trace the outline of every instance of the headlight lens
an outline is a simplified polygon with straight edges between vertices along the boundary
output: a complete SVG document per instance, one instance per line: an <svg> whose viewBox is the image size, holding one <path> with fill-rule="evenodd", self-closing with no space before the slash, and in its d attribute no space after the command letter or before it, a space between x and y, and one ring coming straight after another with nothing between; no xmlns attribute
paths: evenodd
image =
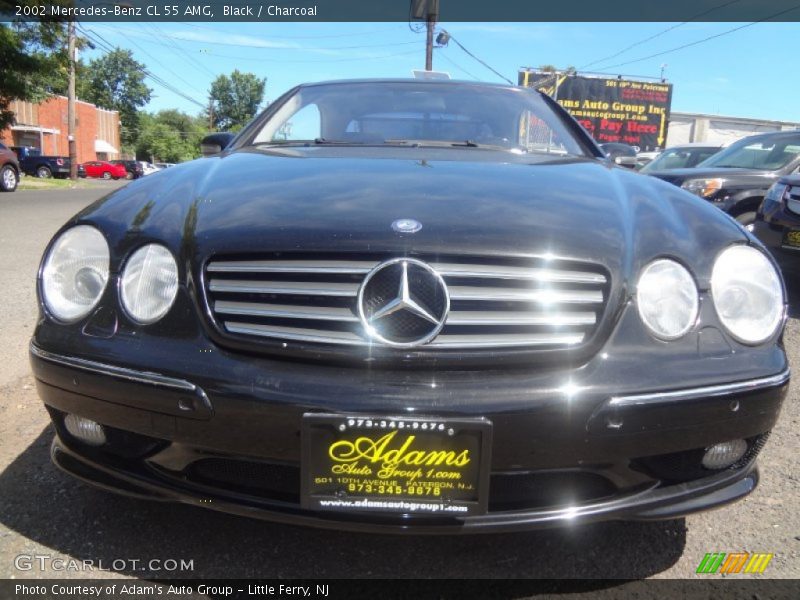
<svg viewBox="0 0 800 600"><path fill-rule="evenodd" d="M782 321L784 310L783 290L780 277L771 263L762 252L749 246L737 245L724 250L717 259L713 268L711 283L712 297L719 317L723 325L734 338L746 344L756 344L764 342L774 334Z"/></svg>
<svg viewBox="0 0 800 600"><path fill-rule="evenodd" d="M658 259L647 266L641 273L637 287L637 304L642 321L656 337L667 340L676 339L686 334L696 321L699 307L699 297L693 277L684 267L674 261L666 259Z"/></svg>
<svg viewBox="0 0 800 600"><path fill-rule="evenodd" d="M691 179L684 182L681 186L684 189L692 193L705 198L709 198L718 192L722 187L723 183L722 179L715 178L713 179Z"/></svg>
<svg viewBox="0 0 800 600"><path fill-rule="evenodd" d="M86 225L81 225L72 228L63 233L52 246L46 258L42 271L42 292L44 303L51 314L62 321L71 322L77 320L86 315L96 306L108 282L110 255L108 245L103 235L96 228Z"/></svg>
<svg viewBox="0 0 800 600"><path fill-rule="evenodd" d="M158 244L149 244L136 251L129 259L123 271L120 285L122 305L132 318L142 324L149 324L158 321L166 314L174 302L178 288L178 272L176 263L170 251Z"/></svg>

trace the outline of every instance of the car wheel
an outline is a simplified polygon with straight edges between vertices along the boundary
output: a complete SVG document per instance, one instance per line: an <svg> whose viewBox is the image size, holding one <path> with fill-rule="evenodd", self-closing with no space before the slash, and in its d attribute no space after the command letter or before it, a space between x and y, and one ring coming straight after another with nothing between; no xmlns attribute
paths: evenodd
<svg viewBox="0 0 800 600"><path fill-rule="evenodd" d="M19 179L16 172L13 167L9 165L5 165L0 171L0 190L7 192L13 192L17 187Z"/></svg>
<svg viewBox="0 0 800 600"><path fill-rule="evenodd" d="M756 219L756 212L750 211L751 212L746 212L736 216L736 220L748 231L753 232Z"/></svg>
<svg viewBox="0 0 800 600"><path fill-rule="evenodd" d="M106 171L102 173L102 178L107 180L111 178L111 173L107 171Z"/></svg>
<svg viewBox="0 0 800 600"><path fill-rule="evenodd" d="M129 172L126 172L125 178L126 180L130 180L134 179L134 177L133 173Z"/></svg>
<svg viewBox="0 0 800 600"><path fill-rule="evenodd" d="M45 166L41 166L37 168L36 172L36 176L40 178L50 178L52 177L52 173L50 169Z"/></svg>

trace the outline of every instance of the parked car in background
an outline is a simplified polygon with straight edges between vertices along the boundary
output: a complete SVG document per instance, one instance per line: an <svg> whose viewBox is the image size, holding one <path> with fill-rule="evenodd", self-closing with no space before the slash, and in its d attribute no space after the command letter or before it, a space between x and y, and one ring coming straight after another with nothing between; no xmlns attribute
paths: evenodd
<svg viewBox="0 0 800 600"><path fill-rule="evenodd" d="M18 163L17 155L11 150L4 145L0 143L0 191L7 192L11 192L15 191L18 185L20 176L20 167Z"/></svg>
<svg viewBox="0 0 800 600"><path fill-rule="evenodd" d="M39 149L32 147L23 146L21 147L12 147L18 158L21 170L28 175L44 178L56 177L61 178L67 178L70 174L70 162L69 157L61 156L53 156L43 155Z"/></svg>
<svg viewBox="0 0 800 600"><path fill-rule="evenodd" d="M144 171L138 161L134 160L113 160L109 163L116 165L122 165L126 171L126 179L136 179L144 175Z"/></svg>
<svg viewBox="0 0 800 600"><path fill-rule="evenodd" d="M628 144L612 142L600 144L600 148L603 150L607 157L611 159L617 164L624 167L634 169L637 165L636 159L637 153L636 149Z"/></svg>
<svg viewBox="0 0 800 600"><path fill-rule="evenodd" d="M678 145L666 149L657 155L639 170L643 173L649 173L653 171L668 170L682 168L691 168L696 166L701 162L712 156L721 150L722 145L712 145L704 143L692 143L688 144Z"/></svg>
<svg viewBox="0 0 800 600"><path fill-rule="evenodd" d="M800 277L800 175L792 175L780 179L771 187L758 211L753 232L771 252L781 266L787 279Z"/></svg>
<svg viewBox="0 0 800 600"><path fill-rule="evenodd" d="M160 169L153 165L152 163L144 161L138 161L142 169L144 176L149 175L159 171Z"/></svg>
<svg viewBox="0 0 800 600"><path fill-rule="evenodd" d="M692 168L665 170L647 170L648 174L683 188L709 201L732 216L744 226L752 230L758 208L772 184L782 177L797 172L800 167L800 130L753 135L739 140Z"/></svg>
<svg viewBox="0 0 800 600"><path fill-rule="evenodd" d="M782 339L786 302L781 275L767 251L724 214L674 185L609 165L600 148L563 108L543 93L511 86L437 80L357 80L300 85L280 97L235 136L215 133L202 141L206 156L115 191L66 222L48 245L38 272L39 316L30 348L33 371L57 435L49 455L61 469L109 491L286 522L327 528L404 533L508 532L610 519L669 519L730 503L752 492L758 481L756 458L776 423L791 377ZM79 516L94 509L78 494L66 494L58 509ZM547 146L529 145L521 120L536 123ZM146 519L132 503L123 518Z"/></svg>
<svg viewBox="0 0 800 600"><path fill-rule="evenodd" d="M125 166L119 164L115 164L105 161L91 161L83 163L83 167L87 177L110 179L119 179L124 178L128 175Z"/></svg>
<svg viewBox="0 0 800 600"><path fill-rule="evenodd" d="M175 163L156 162L155 165L158 169L163 169L175 166Z"/></svg>

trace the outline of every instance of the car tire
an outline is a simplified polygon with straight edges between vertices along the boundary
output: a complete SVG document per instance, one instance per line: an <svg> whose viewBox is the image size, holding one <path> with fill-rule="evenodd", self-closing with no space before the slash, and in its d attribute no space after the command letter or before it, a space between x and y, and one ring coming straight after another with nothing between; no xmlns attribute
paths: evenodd
<svg viewBox="0 0 800 600"><path fill-rule="evenodd" d="M134 179L134 174L130 172L126 172L125 178L126 180L130 180Z"/></svg>
<svg viewBox="0 0 800 600"><path fill-rule="evenodd" d="M756 218L756 211L748 211L750 212L741 213L735 217L736 221L740 223L746 230L752 232L755 224Z"/></svg>
<svg viewBox="0 0 800 600"><path fill-rule="evenodd" d="M43 178L47 179L52 177L52 172L49 167L45 166L38 166L36 172L36 177Z"/></svg>
<svg viewBox="0 0 800 600"><path fill-rule="evenodd" d="M112 177L110 172L106 171L102 173L102 178L106 180L110 179Z"/></svg>
<svg viewBox="0 0 800 600"><path fill-rule="evenodd" d="M19 177L15 169L10 165L4 165L0 171L0 189L4 192L12 192L16 190L19 181Z"/></svg>

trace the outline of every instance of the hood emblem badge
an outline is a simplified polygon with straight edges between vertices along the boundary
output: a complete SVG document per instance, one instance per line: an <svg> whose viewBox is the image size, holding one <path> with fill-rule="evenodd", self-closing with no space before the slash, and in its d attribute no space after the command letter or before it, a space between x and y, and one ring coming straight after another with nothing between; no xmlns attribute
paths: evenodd
<svg viewBox="0 0 800 600"><path fill-rule="evenodd" d="M449 294L444 280L432 267L419 260L407 258L398 258L380 264L367 275L358 293L358 314L365 331L369 338L392 347L409 348L425 344L435 338L444 326L449 310Z"/></svg>
<svg viewBox="0 0 800 600"><path fill-rule="evenodd" d="M391 225L393 230L399 233L415 233L422 229L422 224L414 219L404 218L395 220Z"/></svg>

